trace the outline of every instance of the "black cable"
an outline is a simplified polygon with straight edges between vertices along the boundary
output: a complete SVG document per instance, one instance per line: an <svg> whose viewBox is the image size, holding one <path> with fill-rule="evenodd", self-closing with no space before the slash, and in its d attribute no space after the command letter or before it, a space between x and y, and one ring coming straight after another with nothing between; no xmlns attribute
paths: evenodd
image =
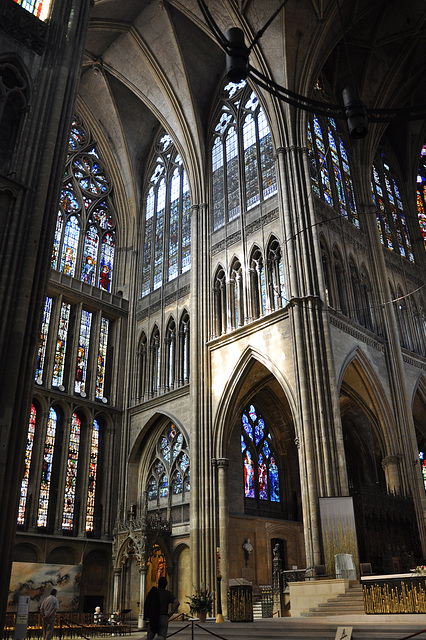
<svg viewBox="0 0 426 640"><path fill-rule="evenodd" d="M262 28L256 33L252 42L248 48L248 52L251 53L250 52L254 46L263 35L266 30L278 14L284 7L288 0L284 0L282 3L267 22L266 23L263 28Z"/></svg>

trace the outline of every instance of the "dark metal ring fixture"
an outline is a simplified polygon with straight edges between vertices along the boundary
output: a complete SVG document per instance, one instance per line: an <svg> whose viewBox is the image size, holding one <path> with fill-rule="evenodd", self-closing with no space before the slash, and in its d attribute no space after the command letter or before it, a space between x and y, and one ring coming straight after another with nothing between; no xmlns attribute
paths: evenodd
<svg viewBox="0 0 426 640"><path fill-rule="evenodd" d="M250 46L245 45L243 32L240 28L234 27L230 28L224 36L213 18L204 0L197 0L200 9L217 43L226 54L226 65L227 77L231 82L238 83L248 78L257 85L276 97L297 108L328 117L347 120L349 132L352 138L359 139L363 138L367 135L369 122L378 123L387 123L397 120L414 120L426 118L426 105L396 109L367 109L360 98L357 90L351 87L347 87L342 91L343 105L329 103L315 100L291 91L276 83L250 65L249 56L252 49L272 21L283 8L288 0L284 0L262 29L257 32Z"/></svg>

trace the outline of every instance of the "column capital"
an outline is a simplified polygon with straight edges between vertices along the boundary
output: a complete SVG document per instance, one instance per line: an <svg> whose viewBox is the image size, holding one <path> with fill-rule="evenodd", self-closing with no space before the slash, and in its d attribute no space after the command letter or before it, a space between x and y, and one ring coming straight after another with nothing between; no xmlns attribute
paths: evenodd
<svg viewBox="0 0 426 640"><path fill-rule="evenodd" d="M217 458L215 462L216 462L216 466L219 468L221 467L223 468L227 468L229 465L229 459L227 458Z"/></svg>

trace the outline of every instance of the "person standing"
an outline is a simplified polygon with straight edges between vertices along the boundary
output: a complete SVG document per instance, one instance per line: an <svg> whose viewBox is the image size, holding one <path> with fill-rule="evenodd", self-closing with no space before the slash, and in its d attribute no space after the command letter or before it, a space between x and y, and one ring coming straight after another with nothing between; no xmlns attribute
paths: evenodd
<svg viewBox="0 0 426 640"><path fill-rule="evenodd" d="M144 606L144 619L148 621L148 625L147 640L153 640L156 634L165 640L167 636L169 618L178 610L179 605L179 601L171 592L166 589L167 583L167 578L163 576L158 579L158 587L152 587L146 598ZM172 605L171 612L168 611L170 603Z"/></svg>
<svg viewBox="0 0 426 640"><path fill-rule="evenodd" d="M51 640L54 630L55 617L57 610L59 607L59 602L56 597L57 591L56 589L52 589L51 593L42 603L40 608L40 612L42 620L43 636L43 640Z"/></svg>

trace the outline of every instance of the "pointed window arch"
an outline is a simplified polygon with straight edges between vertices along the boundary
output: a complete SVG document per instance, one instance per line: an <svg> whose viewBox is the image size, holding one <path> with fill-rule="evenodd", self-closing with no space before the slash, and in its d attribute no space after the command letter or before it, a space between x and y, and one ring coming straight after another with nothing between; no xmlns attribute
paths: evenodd
<svg viewBox="0 0 426 640"><path fill-rule="evenodd" d="M284 277L284 268L283 264L281 246L276 238L271 238L268 247L267 256L268 282L269 296L271 307L274 310L284 307L287 301L286 298L285 282Z"/></svg>
<svg viewBox="0 0 426 640"><path fill-rule="evenodd" d="M111 182L89 131L76 116L73 120L68 147L68 159L66 164L64 181L60 196L51 261L52 268L73 277L78 278L83 282L110 292L113 278L116 238L116 229Z"/></svg>
<svg viewBox="0 0 426 640"><path fill-rule="evenodd" d="M80 445L81 419L76 413L72 413L71 425L68 449L68 453L66 469L65 490L62 519L62 529L68 530L72 530L74 526L74 512L76 493L76 488L78 464Z"/></svg>
<svg viewBox="0 0 426 640"><path fill-rule="evenodd" d="M173 280L190 269L191 263L191 238L190 219L191 209L189 183L182 161L169 134L162 133L155 147L155 160L148 185L145 203L145 221L143 233L142 286L142 297L159 288L165 283Z"/></svg>
<svg viewBox="0 0 426 640"><path fill-rule="evenodd" d="M244 498L249 499L255 499L262 503L279 503L281 499L280 474L272 438L269 429L255 405L250 403L242 413L241 422L241 447L244 478Z"/></svg>
<svg viewBox="0 0 426 640"><path fill-rule="evenodd" d="M150 395L153 396L158 394L160 390L161 356L161 346L160 333L157 325L152 331L150 343Z"/></svg>
<svg viewBox="0 0 426 640"><path fill-rule="evenodd" d="M179 384L188 384L190 375L190 318L188 313L185 309L181 317L179 328Z"/></svg>
<svg viewBox="0 0 426 640"><path fill-rule="evenodd" d="M231 310L232 326L234 329L244 325L244 297L243 274L242 266L239 260L236 258L233 262L230 274L230 281L232 292L232 297L233 297Z"/></svg>
<svg viewBox="0 0 426 640"><path fill-rule="evenodd" d="M219 336L227 332L227 300L226 275L222 266L219 266L216 271L213 288L214 292L214 313L215 335Z"/></svg>
<svg viewBox="0 0 426 640"><path fill-rule="evenodd" d="M143 332L140 339L139 343L138 356L138 383L137 396L139 400L143 401L147 388L147 361L148 349L147 338L145 332Z"/></svg>
<svg viewBox="0 0 426 640"><path fill-rule="evenodd" d="M220 108L212 138L211 149L212 177L213 225L214 231L241 215L242 209L249 210L273 195L277 190L272 138L266 116L256 95L244 81L238 84L228 83L223 89L221 95Z"/></svg>
<svg viewBox="0 0 426 640"><path fill-rule="evenodd" d="M27 435L27 441L25 455L25 459L24 474L21 483L21 487L19 505L17 524L20 525L25 525L25 515L28 492L29 480L34 442L35 433L37 421L37 411L35 406L33 403L31 407L29 423Z"/></svg>
<svg viewBox="0 0 426 640"><path fill-rule="evenodd" d="M257 318L265 315L267 310L266 272L264 263L262 253L258 247L254 247L251 256L250 265L251 297L253 318Z"/></svg>
<svg viewBox="0 0 426 640"><path fill-rule="evenodd" d="M42 384L43 380L47 343L47 339L48 339L52 307L52 297L46 297L44 306L41 330L37 359L35 379L38 384Z"/></svg>
<svg viewBox="0 0 426 640"><path fill-rule="evenodd" d="M353 225L359 228L359 221L349 159L343 139L334 119L319 117L314 114L308 124L308 151L310 164L311 182L314 193L328 204L338 208L342 216L351 221Z"/></svg>
<svg viewBox="0 0 426 640"><path fill-rule="evenodd" d="M98 472L99 449L100 439L100 423L95 419L92 427L90 447L90 452L89 473L87 499L86 512L86 521L85 528L87 532L93 532L95 527L95 514Z"/></svg>
<svg viewBox="0 0 426 640"><path fill-rule="evenodd" d="M177 348L176 324L173 318L171 318L168 323L165 336L166 360L166 385L168 390L172 390L177 384L176 358Z"/></svg>
<svg viewBox="0 0 426 640"><path fill-rule="evenodd" d="M391 168L388 159L383 151L376 156L375 161L372 167L372 176L371 185L373 198L376 208L377 223L382 244L389 249L414 262L410 237L407 225L401 196L396 177Z"/></svg>
<svg viewBox="0 0 426 640"><path fill-rule="evenodd" d="M417 178L417 209L419 224L426 250L426 143L422 148L421 153Z"/></svg>
<svg viewBox="0 0 426 640"><path fill-rule="evenodd" d="M24 75L15 60L0 60L0 127L2 133L0 137L0 171L4 176L8 175L11 167L11 163L15 152L28 102L28 85Z"/></svg>
<svg viewBox="0 0 426 640"><path fill-rule="evenodd" d="M43 457L41 473L41 480L38 505L37 527L47 527L52 476L53 459L55 447L56 434L58 423L58 414L52 406L49 411Z"/></svg>
<svg viewBox="0 0 426 640"><path fill-rule="evenodd" d="M152 456L148 476L147 486L148 502L148 509L153 509L166 504L174 504L183 502L188 502L190 489L190 460L186 441L182 433L173 423L169 423L158 438L155 450Z"/></svg>
<svg viewBox="0 0 426 640"><path fill-rule="evenodd" d="M336 284L337 300L338 309L345 315L348 315L348 304L347 300L346 279L346 274L342 259L339 252L336 248L333 255L334 261L334 272Z"/></svg>

